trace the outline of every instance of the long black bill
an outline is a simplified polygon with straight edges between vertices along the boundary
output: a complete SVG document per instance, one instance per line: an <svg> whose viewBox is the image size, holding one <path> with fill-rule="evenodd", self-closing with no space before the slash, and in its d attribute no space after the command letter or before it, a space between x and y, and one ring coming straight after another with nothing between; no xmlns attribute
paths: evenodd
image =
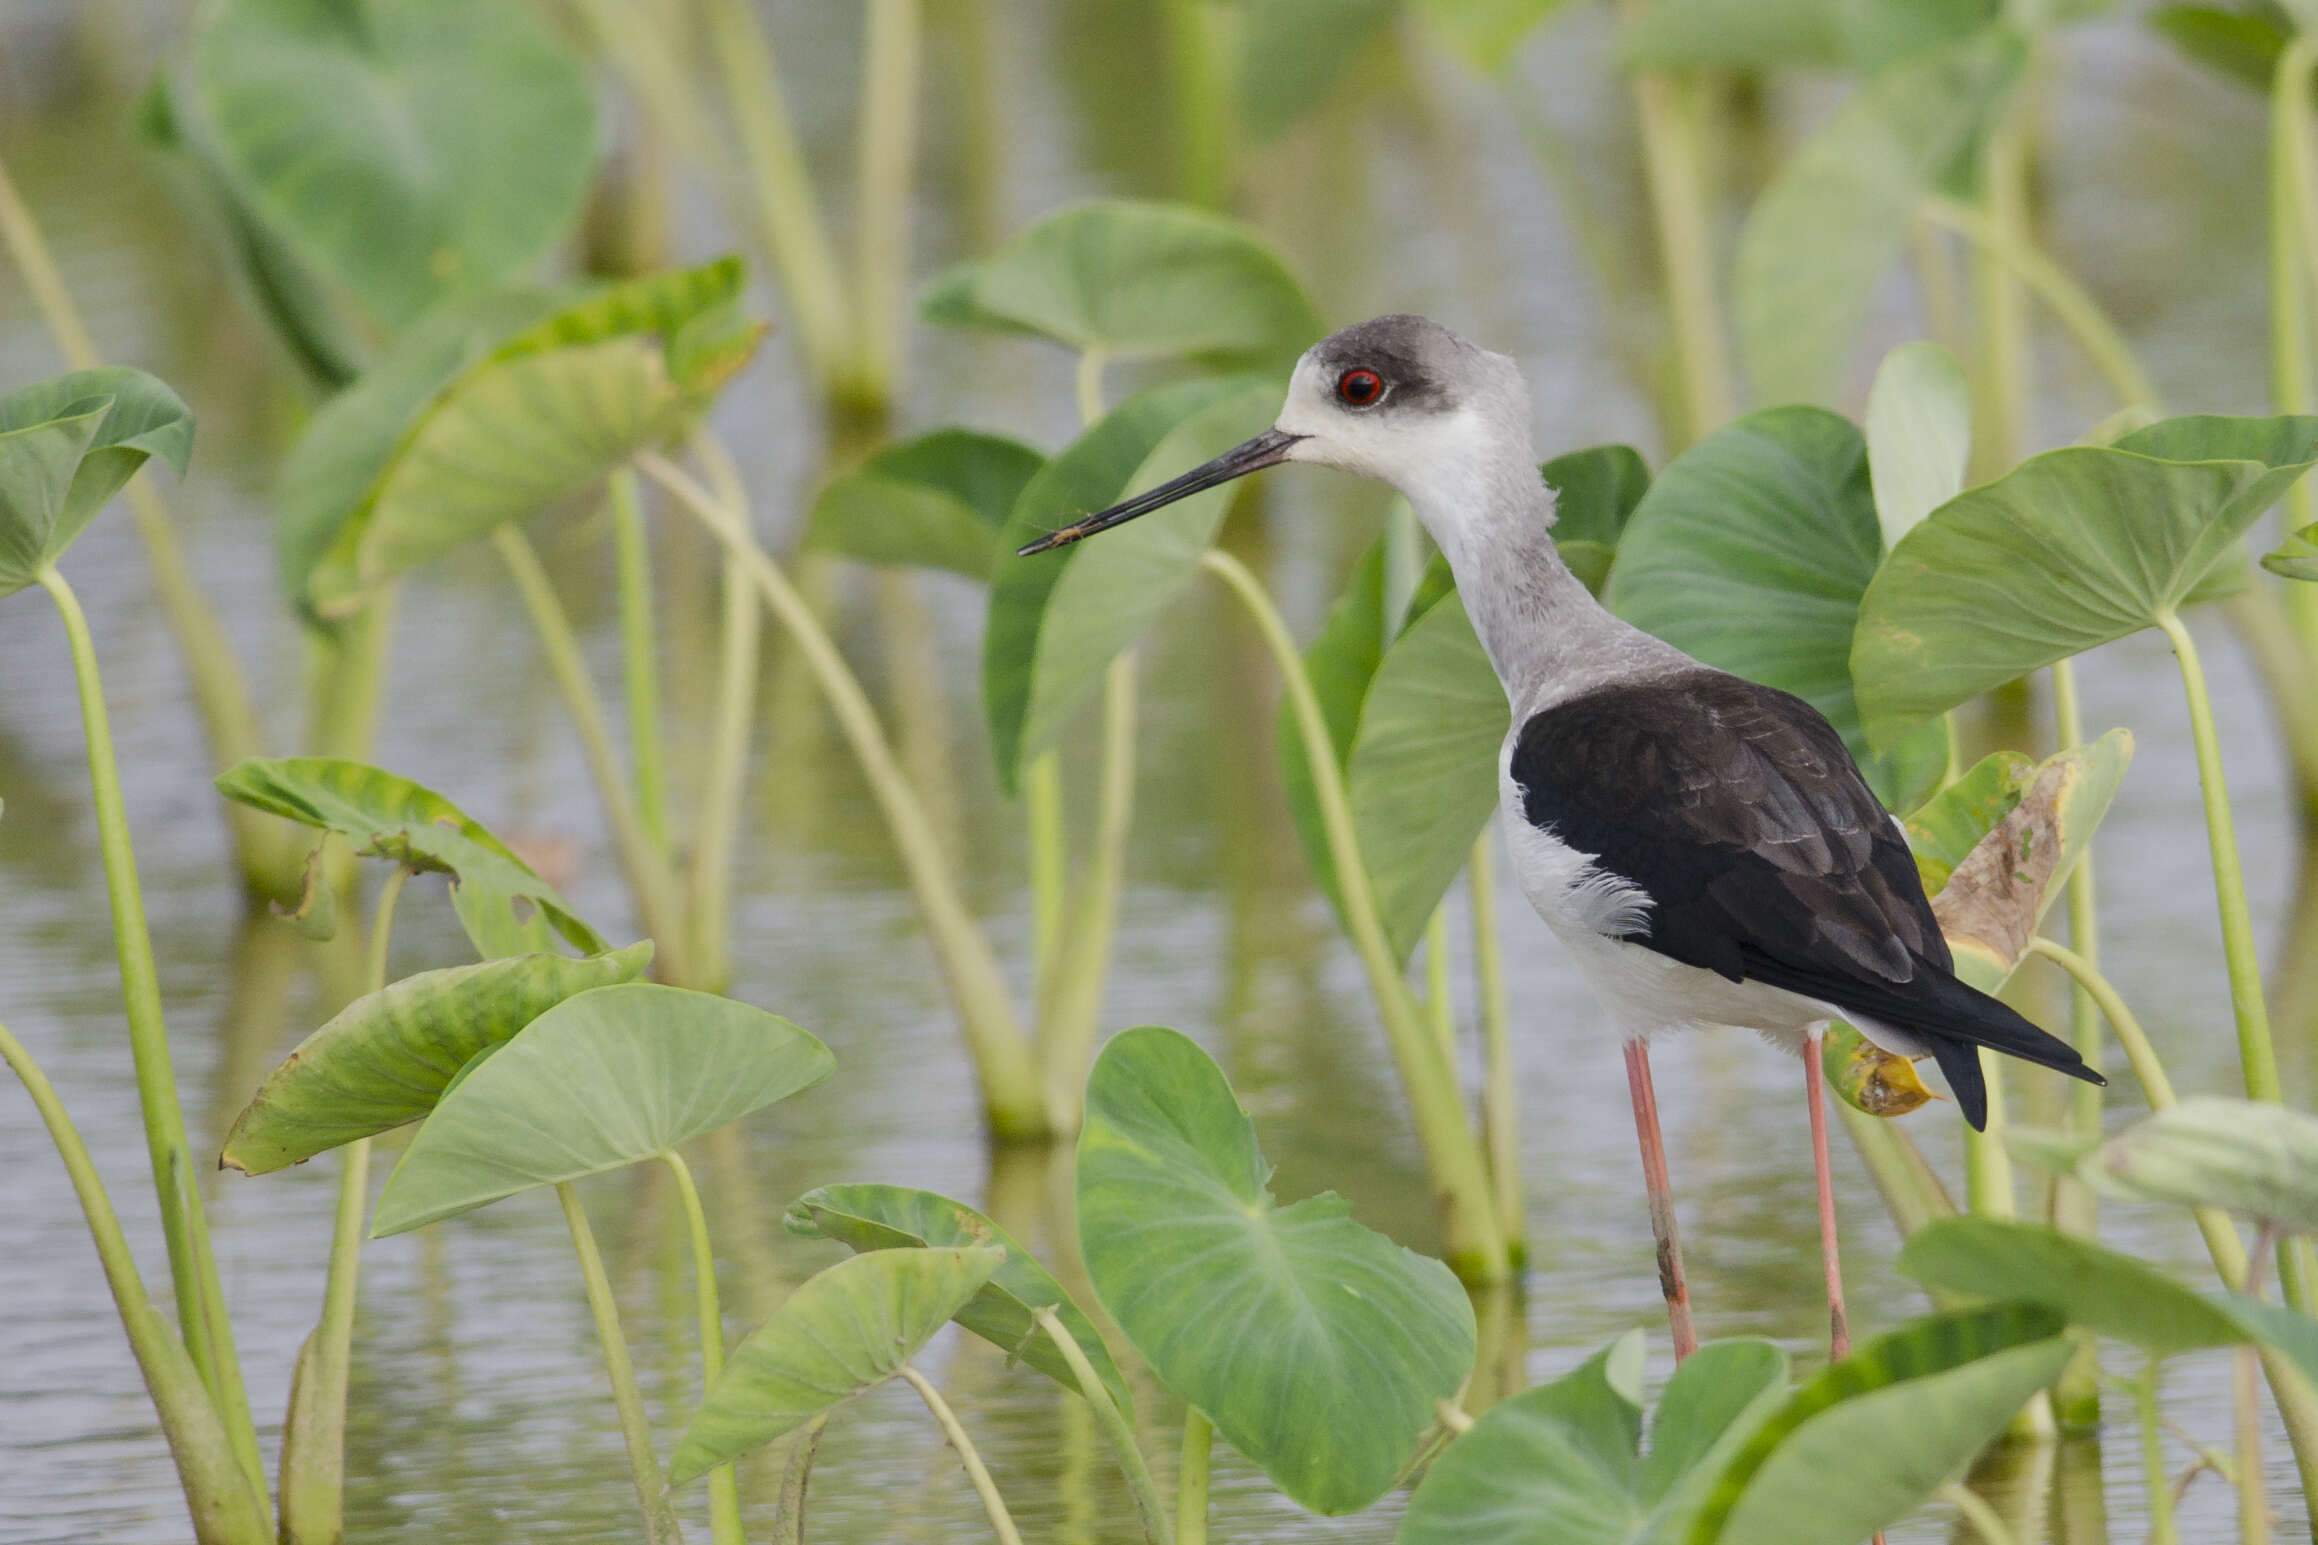
<svg viewBox="0 0 2318 1545"><path fill-rule="evenodd" d="M1144 515L1185 497L1284 461L1289 447L1304 437L1272 428L1220 456L1160 486L1047 535L1018 549L1018 556L1031 556L1070 544Z"/></svg>

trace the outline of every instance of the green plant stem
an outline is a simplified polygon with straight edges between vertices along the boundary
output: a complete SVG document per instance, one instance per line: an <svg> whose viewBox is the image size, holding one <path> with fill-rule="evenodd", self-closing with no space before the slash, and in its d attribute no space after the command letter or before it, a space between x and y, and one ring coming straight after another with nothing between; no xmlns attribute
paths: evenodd
<svg viewBox="0 0 2318 1545"><path fill-rule="evenodd" d="M724 1357L723 1331L714 1257L705 1211L690 1168L679 1152L670 1149L660 1155L676 1181L692 1250L704 1392L720 1378ZM712 1536L717 1545L743 1545L743 1528L735 1465L728 1463L708 1472Z"/></svg>
<svg viewBox="0 0 2318 1545"><path fill-rule="evenodd" d="M2275 408L2281 414L2308 414L2312 405L2309 360L2310 283L2318 280L2318 188L2313 187L2310 95L2312 70L2318 67L2318 38L2298 33L2281 54L2272 80L2268 264L2272 388ZM2318 648L2318 586L2287 585L2288 607L2306 648ZM2299 479L2286 493L2289 526L2298 529L2318 520L2318 491Z"/></svg>
<svg viewBox="0 0 2318 1545"><path fill-rule="evenodd" d="M609 1378L645 1526L647 1545L682 1545L682 1529L671 1504L657 1457L614 1294L576 1186L566 1181L555 1187L572 1239Z"/></svg>
<svg viewBox="0 0 2318 1545"><path fill-rule="evenodd" d="M857 286L853 317L854 358L846 387L858 404L880 410L891 397L900 367L902 321L910 315L907 295L912 167L916 143L921 31L919 0L867 0L863 76L859 99L855 277Z"/></svg>
<svg viewBox="0 0 2318 1545"><path fill-rule="evenodd" d="M2259 1361L2252 1347L2241 1347L2232 1356L2232 1373L2236 1447L2235 1464L2240 1523L2240 1545L2269 1545L2271 1537L2269 1507L2263 1470L2261 1419L2257 1373Z"/></svg>
<svg viewBox="0 0 2318 1545"><path fill-rule="evenodd" d="M648 840L663 853L669 852L670 836L668 824L659 663L649 538L641 509L635 473L622 467L608 479L608 503L613 527L634 795L638 819Z"/></svg>
<svg viewBox="0 0 2318 1545"><path fill-rule="evenodd" d="M693 833L687 918L692 969L698 986L721 992L728 983L732 881L757 698L761 615L754 586L742 566L727 556L724 566L716 713L707 767L699 795L700 812ZM729 504L742 498L738 470L715 442L702 440L703 459L719 497Z"/></svg>
<svg viewBox="0 0 2318 1545"><path fill-rule="evenodd" d="M1632 86L1674 350L1680 419L1668 426L1669 451L1680 449L1730 419L1736 411L1733 377L1716 282L1714 223L1708 204L1699 83L1656 71L1635 74ZM1643 0L1622 0L1621 13L1630 17L1643 9Z"/></svg>
<svg viewBox="0 0 2318 1545"><path fill-rule="evenodd" d="M1213 0L1163 0L1160 10L1176 118L1174 141L1178 156L1176 194L1185 201L1211 208L1224 208L1232 192L1236 129L1238 30L1236 8Z"/></svg>
<svg viewBox="0 0 2318 1545"><path fill-rule="evenodd" d="M148 475L141 473L125 488L126 499L147 555L150 575L189 678L212 764L222 769L263 750L259 719L238 660L218 618L197 585L170 515ZM74 370L96 368L102 361L28 205L22 200L4 162L0 162L0 240L15 262L60 352ZM248 807L226 802L226 814L245 882L258 895L282 896L294 893L301 850L281 822Z"/></svg>
<svg viewBox="0 0 2318 1545"><path fill-rule="evenodd" d="M1955 1216L1958 1209L1939 1177L1912 1142L1893 1122L1861 1112L1840 1100L1835 1106L1903 1239L1936 1218Z"/></svg>
<svg viewBox="0 0 2318 1545"><path fill-rule="evenodd" d="M1509 1241L1499 1226L1481 1149L1470 1126L1454 1073L1415 1002L1385 936L1368 873L1359 852L1342 773L1299 648L1260 580L1233 556L1211 548L1200 561L1241 599L1275 657L1306 749L1331 858L1338 876L1348 930L1367 970L1444 1213L1444 1248L1450 1264L1468 1283L1494 1283L1510 1272Z"/></svg>
<svg viewBox="0 0 2318 1545"><path fill-rule="evenodd" d="M2054 1400L2061 1419L2072 1426L2097 1428L2101 1411L2097 1347L2085 1345L2055 1386ZM2098 935L2093 853L2088 845L2067 877L2067 904L2071 944L2089 964L2098 967ZM2099 1206L2090 1188L2072 1174L2055 1177L2050 1198L2050 1221L2061 1231L2086 1240L2098 1237ZM2074 749L2083 743L2083 728L2073 661L2056 661L2051 672L2057 735L2062 750ZM2070 993L2070 1041L2089 1069L2100 1071L2102 1047L2101 1016L2087 989L2072 981ZM2080 1135L2100 1134L2104 1099L2102 1087L2071 1079L2067 1086L2064 1129Z"/></svg>
<svg viewBox="0 0 2318 1545"><path fill-rule="evenodd" d="M2158 1360L2152 1355L2135 1387L2141 1437L2142 1459L2150 1522L2149 1545L2178 1545L2173 1496L2165 1469L2158 1403Z"/></svg>
<svg viewBox="0 0 2318 1545"><path fill-rule="evenodd" d="M1426 990L1425 1007L1442 1057L1454 1068L1456 1061L1456 1017L1450 969L1446 907L1437 907L1426 929Z"/></svg>
<svg viewBox="0 0 2318 1545"><path fill-rule="evenodd" d="M1113 661L1106 672L1102 697L1101 777L1091 855L1063 924L1058 947L1059 969L1051 979L1052 991L1040 1004L1040 1037L1045 1054L1049 1106L1060 1129L1077 1127L1085 1078L1098 1028L1117 929L1127 841L1131 831L1137 762L1138 689L1136 656L1130 649Z"/></svg>
<svg viewBox="0 0 2318 1545"><path fill-rule="evenodd" d="M360 612L317 638L313 666L308 676L309 708L307 743L314 754L363 761L371 759L383 692L386 661L400 598L399 588L388 584L371 596Z"/></svg>
<svg viewBox="0 0 2318 1545"><path fill-rule="evenodd" d="M2161 400L2120 332L2076 281L2025 239L2001 228L1980 211L1947 198L1926 199L1921 212L1929 222L1966 237L2018 277L2052 312L2097 369L2121 405L2155 409Z"/></svg>
<svg viewBox="0 0 2318 1545"><path fill-rule="evenodd" d="M1032 913L1032 956L1036 996L1043 998L1051 991L1051 979L1061 967L1063 922L1068 889L1068 838L1059 753L1051 749L1037 755L1022 769Z"/></svg>
<svg viewBox="0 0 2318 1545"><path fill-rule="evenodd" d="M216 1264L209 1243L169 1047L153 952L93 638L74 590L54 567L41 570L39 581L52 597L67 632L83 722L88 767L136 1082L184 1344L221 1418L250 1483L263 1495L264 1473Z"/></svg>
<svg viewBox="0 0 2318 1545"><path fill-rule="evenodd" d="M899 1370L900 1376L914 1387L935 1417L952 1447L959 1455L970 1480L981 1499L994 1530L1003 1545L1022 1545L1021 1539L1008 1510L977 1450L957 1417L935 1387L915 1367L905 1363Z"/></svg>
<svg viewBox="0 0 2318 1545"><path fill-rule="evenodd" d="M1509 1002L1504 977L1494 878L1495 857L1492 831L1486 826L1473 847L1467 873L1478 1006L1483 1045L1484 1079L1481 1102L1485 1142L1499 1225L1518 1266L1524 1219L1518 1122L1518 1085L1511 1047Z"/></svg>
<svg viewBox="0 0 2318 1545"><path fill-rule="evenodd" d="M1137 1508L1147 1545L1162 1545L1167 1535L1165 1510L1127 1414L1121 1411L1078 1343L1050 1307L1036 1310L1037 1323L1053 1342L1069 1367L1102 1432L1113 1450Z"/></svg>
<svg viewBox="0 0 2318 1545"><path fill-rule="evenodd" d="M588 761L643 932L657 942L656 969L662 980L681 985L692 982L688 945L673 872L664 852L649 839L619 762L609 724L568 619L550 579L527 538L515 525L498 526L491 537L517 588Z"/></svg>
<svg viewBox="0 0 2318 1545"><path fill-rule="evenodd" d="M1090 428L1105 415L1106 410L1103 389L1103 380L1107 359L1107 352L1099 348L1089 348L1079 353L1074 378L1076 402L1083 429Z"/></svg>
<svg viewBox="0 0 2318 1545"><path fill-rule="evenodd" d="M134 1257L92 1159L52 1085L21 1043L0 1025L0 1055L26 1089L45 1124L75 1192L126 1335L167 1440L201 1545L272 1545L274 1530L261 1478L253 1487L200 1374L164 1315L153 1305L136 1267Z"/></svg>
<svg viewBox="0 0 2318 1545"><path fill-rule="evenodd" d="M2001 1515L1986 1499L1960 1482L1953 1482L1940 1488L1939 1496L1956 1508L1977 1537L1980 1545L2017 1545L2015 1536Z"/></svg>
<svg viewBox="0 0 2318 1545"><path fill-rule="evenodd" d="M2194 640L2176 615L2165 611L2156 620L2171 642L2180 667L2192 728L2244 1080L2249 1098L2278 1104L2282 1094L2243 875L2213 711ZM2281 1279L2287 1302L2302 1313L2312 1313L2311 1287L2300 1254L2288 1246L2279 1252Z"/></svg>
<svg viewBox="0 0 2318 1545"><path fill-rule="evenodd" d="M1213 1430L1210 1421L1196 1408L1186 1407L1177 1493L1176 1545L1206 1545L1209 1502L1209 1475Z"/></svg>
<svg viewBox="0 0 2318 1545"><path fill-rule="evenodd" d="M703 17L743 156L751 174L760 238L778 275L810 374L825 393L835 394L842 381L851 330L841 271L821 216L801 144L783 98L776 62L750 0L705 0Z"/></svg>
<svg viewBox="0 0 2318 1545"><path fill-rule="evenodd" d="M963 903L942 847L862 688L809 606L752 538L743 510L725 505L682 471L654 454L638 458L639 470L674 495L742 563L778 622L788 631L825 696L880 807L911 883L980 1077L987 1114L997 1135L1011 1140L1043 1137L1053 1131L1041 1079L989 944Z"/></svg>

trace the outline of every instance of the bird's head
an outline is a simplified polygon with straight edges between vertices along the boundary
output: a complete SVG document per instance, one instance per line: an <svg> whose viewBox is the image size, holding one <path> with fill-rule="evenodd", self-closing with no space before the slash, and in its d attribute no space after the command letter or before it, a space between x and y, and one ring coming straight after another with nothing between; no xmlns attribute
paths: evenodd
<svg viewBox="0 0 2318 1545"><path fill-rule="evenodd" d="M1385 316L1342 329L1317 343L1302 356L1291 375L1285 401L1272 428L1167 483L1062 528L1020 549L1024 556L1067 545L1209 488L1285 461L1332 466L1391 484L1421 510L1457 507L1470 484L1502 467L1528 468L1526 480L1535 483L1526 387L1513 360L1480 348L1427 317L1406 314Z"/></svg>

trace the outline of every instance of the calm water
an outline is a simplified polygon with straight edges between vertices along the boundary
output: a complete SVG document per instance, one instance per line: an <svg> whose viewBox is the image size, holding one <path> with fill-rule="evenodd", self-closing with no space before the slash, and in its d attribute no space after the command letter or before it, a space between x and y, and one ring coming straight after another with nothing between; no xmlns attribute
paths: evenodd
<svg viewBox="0 0 2318 1545"><path fill-rule="evenodd" d="M1283 1195L1340 1189L1368 1222L1423 1247L1435 1238L1423 1177L1357 967L1310 888L1271 773L1271 677L1254 639L1215 594L1185 602L1147 648L1142 776L1109 1023L1173 1023L1216 1050L1257 1119ZM781 1207L814 1184L877 1178L972 1198L1043 1245L1068 1182L1044 1157L987 1150L971 1081L883 835L846 755L811 713L766 713L740 873L736 992L816 1030L840 1059L831 1083L702 1147L731 1318L750 1325L834 1251L780 1231ZM204 421L194 478L173 496L201 582L225 613L286 749L297 735L298 639L272 584L265 487L298 416L278 366L120 130L123 97L182 23L181 8L17 2L0 15L0 151L40 212L108 353L176 381ZM538 1195L366 1251L350 1420L352 1540L632 1541L639 1526L561 1216ZM1344 102L1252 154L1249 211L1288 247L1332 318L1424 309L1521 356L1537 386L1543 445L1656 440L1646 400L1618 370L1613 339L1646 324L1600 301L1516 121L1438 59L1375 66ZM2262 406L2258 108L2120 22L2073 35L2050 69L2049 239L2122 319L2176 403L2233 412ZM126 519L95 527L68 564L97 625L190 1119L206 1143L318 1013L305 947L279 925L241 921L194 721ZM51 1071L128 1217L151 1282L161 1271L61 632L36 596L0 607L0 1013ZM28 1104L0 1095L0 1543L183 1540L174 1480L69 1192ZM1540 1380L1659 1312L1620 1067L1591 1002L1511 888L1501 900L1519 1025L1531 1261L1514 1352ZM490 824L571 852L573 899L614 934L627 913L577 749L496 569L482 555L446 562L408 587L377 760L447 791ZM2232 1089L2236 1067L2188 747L2167 654L2145 638L2100 653L2084 670L2090 722L2133 726L2142 749L2100 847L2107 953L2184 1089ZM1791 1063L1736 1035L1666 1049L1659 1081L1703 1332L1776 1335L1808 1361L1819 1326L1808 1151ZM1008 149L996 207L968 208L937 133L918 243L926 272L963 250L978 219L1007 225L1090 191L1162 191L1165 164L1140 128L1161 115L1135 6L1044 3L992 8ZM993 792L973 694L977 596L942 578L885 590L844 580L846 642L878 687L930 664L944 714L911 716L917 754L947 773L976 900L1014 963L1027 929L1015 815ZM1127 1498L1076 1404L980 1344L943 1340L929 1355L1034 1540L1126 1540ZM211 1213L253 1394L271 1445L294 1351L316 1314L335 1172L330 1161L256 1181L219 1179ZM907 1389L886 1389L845 1414L822 1447L812 1537L861 1542L985 1537L963 1475ZM589 1188L665 1450L696 1393L679 1222L656 1174ZM962 420L1057 445L1072 428L1066 361L1033 348L916 336L905 427ZM1631 224L1632 148L1596 18L1580 17L1531 50L1521 70L1613 228ZM1308 627L1376 520L1375 501L1322 473L1288 472L1234 525ZM2241 655L2207 619L2257 916L2283 938L2298 859L2269 727ZM720 413L775 541L821 470L821 437L777 348ZM844 165L851 8L784 6L775 21L816 149ZM2015 1459L2021 1496L2067 1469L2072 1541L2144 1535L2130 1433L2111 1431L2105 1485L2089 1445ZM1307 1519L1226 1454L1216 1479L1221 1540L1384 1540L1398 1504L1347 1521ZM1888 1264L1896 1241L1863 1175L1840 1176L1854 1323L1873 1330L1924 1307ZM602 668L614 663L601 533L575 522L542 533ZM2039 361L2043 439L2068 440L2106 409L2076 358L2050 339ZM2171 1413L2201 1440L2227 1442L2227 1364L2207 1357L2174 1368ZM12 274L0 274L0 384L60 369ZM2194 1234L2168 1213L2112 1210L2112 1241L2204 1275ZM699 734L706 644L679 631L669 650L674 743ZM443 906L405 908L398 971L465 958ZM671 615L702 614L706 557L679 534L661 561ZM2231 1498L2210 1476L2189 1491L2186 1538L2234 1538ZM726 242L711 189L675 188L686 254ZM1956 1118L1942 1107L1909 1118L1918 1141L1953 1172ZM2272 1435L2271 1487L2291 1531L2304 1513L2282 1440ZM1773 117L1808 122L1832 95L1811 86L1775 93ZM1973 1537L1933 1512L1894 1539ZM1909 301L1895 289L1880 335L1913 336ZM760 1464L743 1478L764 1517L778 1471ZM935 645L910 653L902 613L925 618ZM2306 1087L2308 1028L2283 1035ZM2037 1506L2013 1501L2023 1539L2042 1537Z"/></svg>

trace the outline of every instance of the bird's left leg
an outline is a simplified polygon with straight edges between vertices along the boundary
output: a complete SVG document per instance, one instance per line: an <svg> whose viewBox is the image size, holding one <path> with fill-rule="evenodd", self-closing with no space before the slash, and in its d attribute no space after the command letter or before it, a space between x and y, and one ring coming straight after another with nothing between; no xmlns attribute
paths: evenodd
<svg viewBox="0 0 2318 1545"><path fill-rule="evenodd" d="M1840 1268L1829 1149L1821 1039L1827 1025L1822 1021L1806 1029L1803 1053L1810 1128L1816 1176L1819 1225L1829 1317L1831 1358L1839 1361L1849 1355L1850 1344Z"/></svg>

